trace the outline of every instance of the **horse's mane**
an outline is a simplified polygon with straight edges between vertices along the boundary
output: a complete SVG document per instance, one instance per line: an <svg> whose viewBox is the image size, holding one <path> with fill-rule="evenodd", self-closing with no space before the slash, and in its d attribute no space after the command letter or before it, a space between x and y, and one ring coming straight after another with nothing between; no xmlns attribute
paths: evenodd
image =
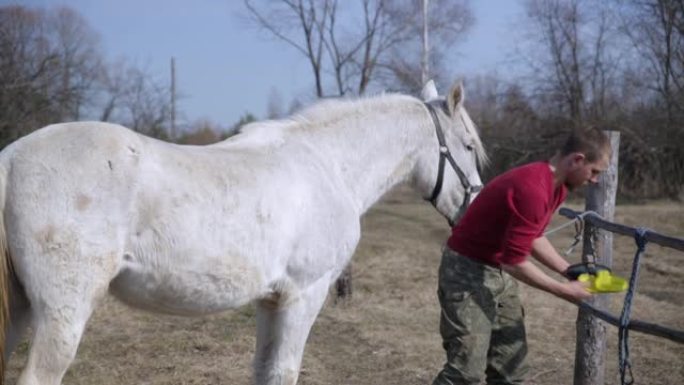
<svg viewBox="0 0 684 385"><path fill-rule="evenodd" d="M239 131L242 141L265 144L278 145L282 144L290 133L294 133L318 127L330 127L325 123L338 121L353 114L363 114L388 108L409 102L423 103L411 96L393 93L388 93L367 97L361 97L353 99L335 98L324 99L294 113L291 117L280 120L269 120L250 123L242 127ZM466 126L466 130L471 133L478 163L482 168L488 164L489 160L476 126L467 113L463 111L462 115Z"/></svg>
<svg viewBox="0 0 684 385"><path fill-rule="evenodd" d="M282 144L289 135L314 129L323 129L331 126L325 123L337 121L349 116L354 112L356 114L376 111L399 103L417 99L406 95L396 94L382 94L375 96L354 98L356 99L335 98L323 99L296 112L290 117L279 120L269 120L253 122L245 125L240 128L236 137L241 143L245 143L277 146Z"/></svg>
<svg viewBox="0 0 684 385"><path fill-rule="evenodd" d="M244 126L240 129L239 133L246 134L250 133L277 130L296 130L304 126L308 126L314 123L323 126L326 122L339 120L343 117L349 116L350 112L370 112L396 104L400 101L405 102L411 100L415 101L416 99L410 96L399 94L382 94L376 96L353 98L355 99L335 98L323 99L294 113L292 116L279 120L269 120L250 123Z"/></svg>
<svg viewBox="0 0 684 385"><path fill-rule="evenodd" d="M490 162L489 158L483 143L479 134L479 131L476 124L472 120L467 112L462 114L463 119L465 123L466 129L472 134L478 166L482 169L486 167Z"/></svg>
<svg viewBox="0 0 684 385"><path fill-rule="evenodd" d="M418 102L418 100L410 96L401 94L388 93L374 96L366 96L353 99L335 98L325 99L299 111L293 116L293 120L299 123L300 126L306 126L313 122L322 123L339 120L343 118L351 115L351 111L360 114L370 113L409 102Z"/></svg>

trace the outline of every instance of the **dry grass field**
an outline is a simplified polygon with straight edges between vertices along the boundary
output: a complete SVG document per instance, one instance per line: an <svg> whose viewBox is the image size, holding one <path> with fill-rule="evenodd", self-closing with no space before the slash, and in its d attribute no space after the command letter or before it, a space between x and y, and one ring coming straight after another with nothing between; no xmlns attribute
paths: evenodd
<svg viewBox="0 0 684 385"><path fill-rule="evenodd" d="M429 384L444 360L438 332L438 305L436 297L436 276L441 247L448 235L448 225L435 211L402 185L390 194L363 218L363 237L353 261L353 300L334 306L331 295L314 326L307 345L299 383L303 385L326 384ZM250 307L204 318L184 318L154 315L132 310L108 298L91 319L75 361L63 383L84 385L101 384L249 384L251 360L255 342L254 310ZM571 384L574 358L576 307L547 294L522 286L530 345L529 361L532 367L529 383L541 385ZM650 245L644 260L633 310L634 318L684 330L684 253ZM635 384L684 384L684 345L632 332L630 342ZM616 221L632 226L646 226L668 235L684 237L684 203L650 202L643 205L620 205L616 211ZM615 236L614 271L628 277L635 248L633 240ZM608 384L618 384L617 357L617 329L609 327L606 380ZM9 383L13 384L26 358L27 344L23 344L10 361ZM569 246L574 230L569 228L549 238L559 248ZM623 295L612 295L614 313L618 315ZM557 216L552 227L566 220ZM580 261L576 251L571 260ZM570 204L576 210L582 206Z"/></svg>

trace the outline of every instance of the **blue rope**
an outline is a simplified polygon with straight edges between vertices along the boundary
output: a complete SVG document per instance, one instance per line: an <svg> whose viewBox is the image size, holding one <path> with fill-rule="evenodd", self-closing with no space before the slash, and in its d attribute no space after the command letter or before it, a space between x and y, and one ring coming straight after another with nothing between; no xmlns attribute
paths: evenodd
<svg viewBox="0 0 684 385"><path fill-rule="evenodd" d="M628 336L629 332L628 326L630 321L631 308L639 272L641 255L642 257L647 243L646 236L648 229L640 227L636 229L634 237L637 247L637 251L633 260L632 271L627 292L625 296L623 307L619 322L619 332L618 336L619 342L619 366L621 382L622 385L630 385L634 383L629 354Z"/></svg>

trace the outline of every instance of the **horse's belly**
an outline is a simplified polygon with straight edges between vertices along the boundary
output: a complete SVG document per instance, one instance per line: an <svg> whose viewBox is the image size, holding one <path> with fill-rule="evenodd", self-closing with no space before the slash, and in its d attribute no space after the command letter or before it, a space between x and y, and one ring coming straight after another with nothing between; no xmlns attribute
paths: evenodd
<svg viewBox="0 0 684 385"><path fill-rule="evenodd" d="M254 268L238 265L228 266L222 263L210 264L205 267L182 265L155 267L135 261L127 261L125 266L110 284L110 292L117 298L131 306L147 310L178 315L195 315L208 314L242 306L262 294L263 286L260 275Z"/></svg>

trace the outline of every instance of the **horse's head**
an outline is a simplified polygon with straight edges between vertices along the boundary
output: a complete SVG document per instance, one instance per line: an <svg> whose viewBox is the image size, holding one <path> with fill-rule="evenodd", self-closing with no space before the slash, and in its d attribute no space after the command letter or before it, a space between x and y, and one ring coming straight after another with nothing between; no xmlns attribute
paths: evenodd
<svg viewBox="0 0 684 385"><path fill-rule="evenodd" d="M455 83L446 97L439 97L433 81L429 81L421 93L426 106L427 117L434 126L432 144L418 160L414 180L416 187L452 225L458 219L483 185L477 168L487 163L487 156L474 124L463 106L464 90L460 82Z"/></svg>

